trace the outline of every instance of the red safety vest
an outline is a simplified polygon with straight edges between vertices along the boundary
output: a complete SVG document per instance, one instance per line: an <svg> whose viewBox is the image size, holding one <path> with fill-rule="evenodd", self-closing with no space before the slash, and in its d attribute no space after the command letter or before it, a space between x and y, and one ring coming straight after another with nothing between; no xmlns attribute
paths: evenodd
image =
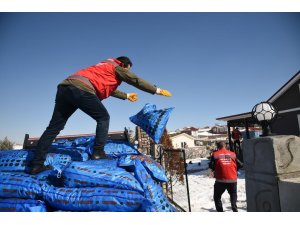
<svg viewBox="0 0 300 225"><path fill-rule="evenodd" d="M232 183L237 182L237 173L236 154L224 148L212 153L215 161L215 166L214 175L216 179L216 181L226 183Z"/></svg>
<svg viewBox="0 0 300 225"><path fill-rule="evenodd" d="M113 91L115 91L122 81L117 78L115 74L115 67L118 66L122 66L122 63L116 59L109 59L95 65L82 69L74 73L75 75L79 75L88 79L93 86L95 90L98 97L102 100L110 96ZM88 84L80 79L78 79L87 85L89 85Z"/></svg>
<svg viewBox="0 0 300 225"><path fill-rule="evenodd" d="M239 140L241 136L241 134L239 130L234 130L233 129L232 134L234 140Z"/></svg>

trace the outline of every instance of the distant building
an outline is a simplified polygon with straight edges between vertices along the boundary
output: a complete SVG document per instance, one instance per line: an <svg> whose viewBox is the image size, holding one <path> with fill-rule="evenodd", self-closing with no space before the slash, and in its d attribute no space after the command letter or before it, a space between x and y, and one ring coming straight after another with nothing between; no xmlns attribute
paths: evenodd
<svg viewBox="0 0 300 225"><path fill-rule="evenodd" d="M181 133L185 133L189 135L196 136L197 136L198 128L192 127L186 127L182 129L181 132Z"/></svg>
<svg viewBox="0 0 300 225"><path fill-rule="evenodd" d="M211 133L216 134L226 134L227 136L227 127L225 124L224 126L220 125L215 125L217 126L213 126L210 130Z"/></svg>
<svg viewBox="0 0 300 225"><path fill-rule="evenodd" d="M195 147L197 143L197 139L194 137L188 134L184 133L181 133L171 137L171 140L174 148L184 148Z"/></svg>

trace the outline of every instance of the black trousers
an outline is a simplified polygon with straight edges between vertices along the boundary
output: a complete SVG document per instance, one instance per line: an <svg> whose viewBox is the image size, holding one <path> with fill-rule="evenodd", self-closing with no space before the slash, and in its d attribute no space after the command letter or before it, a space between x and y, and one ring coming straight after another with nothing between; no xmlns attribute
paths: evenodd
<svg viewBox="0 0 300 225"><path fill-rule="evenodd" d="M214 199L216 210L219 212L223 212L223 208L221 198L222 195L226 189L230 196L231 206L233 212L238 212L236 203L237 201L237 183L224 183L218 182L216 181L214 185Z"/></svg>
<svg viewBox="0 0 300 225"><path fill-rule="evenodd" d="M110 117L105 107L97 96L93 94L84 91L72 86L58 85L57 92L55 101L55 105L52 117L48 126L40 138L37 146L36 151L35 157L31 163L33 164L43 164L47 153L52 143L55 138L64 127L67 121L72 114L78 109L82 110L85 113L91 117L97 122L95 142L94 143L94 150L96 149L103 150L107 138L109 127L109 121Z"/></svg>
<svg viewBox="0 0 300 225"><path fill-rule="evenodd" d="M234 142L233 146L236 154L238 154L241 148L241 145L240 140L234 140ZM238 149L237 147L238 145Z"/></svg>

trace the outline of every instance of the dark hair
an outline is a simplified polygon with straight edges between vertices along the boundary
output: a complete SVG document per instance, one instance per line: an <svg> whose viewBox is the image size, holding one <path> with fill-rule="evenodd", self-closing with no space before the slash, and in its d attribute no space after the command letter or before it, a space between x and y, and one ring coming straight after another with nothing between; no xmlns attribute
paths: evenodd
<svg viewBox="0 0 300 225"><path fill-rule="evenodd" d="M216 144L218 149L225 148L226 147L226 143L223 141L219 141L221 142L217 142L217 144Z"/></svg>
<svg viewBox="0 0 300 225"><path fill-rule="evenodd" d="M116 59L123 63L123 67L126 67L124 68L128 67L129 64L131 68L133 65L131 61L128 57L124 56L121 56Z"/></svg>

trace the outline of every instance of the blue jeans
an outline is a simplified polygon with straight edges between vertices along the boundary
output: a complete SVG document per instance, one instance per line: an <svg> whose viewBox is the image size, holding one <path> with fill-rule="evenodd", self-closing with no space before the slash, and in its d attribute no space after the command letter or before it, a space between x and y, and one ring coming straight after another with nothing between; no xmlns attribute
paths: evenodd
<svg viewBox="0 0 300 225"><path fill-rule="evenodd" d="M31 164L43 164L44 161L49 148L50 148L53 141L62 129L63 130L66 123L69 118L77 109L81 110L91 117L97 122L95 142L94 143L94 150L103 150L106 142L109 128L109 121L110 117L105 107L102 103L100 99L94 94L89 93L70 85L59 85L57 89L54 111L49 125L44 132L40 138L37 145L36 152L35 156Z"/></svg>

